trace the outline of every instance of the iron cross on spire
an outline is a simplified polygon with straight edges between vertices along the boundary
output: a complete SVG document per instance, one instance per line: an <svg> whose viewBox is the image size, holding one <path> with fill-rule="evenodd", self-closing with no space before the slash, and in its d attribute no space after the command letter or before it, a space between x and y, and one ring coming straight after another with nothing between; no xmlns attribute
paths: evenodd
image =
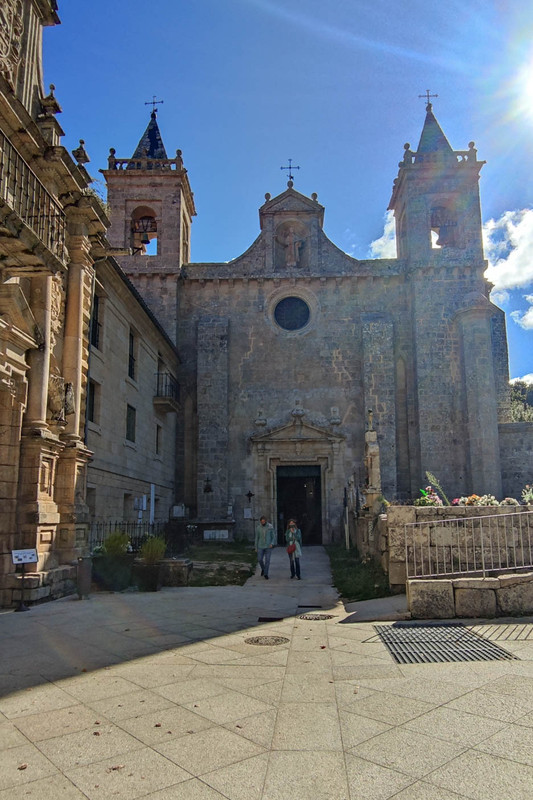
<svg viewBox="0 0 533 800"><path fill-rule="evenodd" d="M280 169L283 170L287 170L288 172L288 180L292 182L294 179L292 172L293 168L295 170L299 170L301 166L293 166L292 163L292 158L289 158L288 161L289 162L288 166L281 166Z"/></svg>
<svg viewBox="0 0 533 800"><path fill-rule="evenodd" d="M153 95L153 97L151 101L147 101L143 104L148 105L152 105L152 114L158 113L157 112L157 108L155 107L159 104L163 104L165 102L162 100L157 101L156 99L156 95Z"/></svg>
<svg viewBox="0 0 533 800"><path fill-rule="evenodd" d="M428 89L427 89L425 94L420 95L417 97L421 98L425 98L426 100L426 110L428 111L432 110L432 104L430 100L430 98L435 98L439 96L436 94L430 94L430 90Z"/></svg>

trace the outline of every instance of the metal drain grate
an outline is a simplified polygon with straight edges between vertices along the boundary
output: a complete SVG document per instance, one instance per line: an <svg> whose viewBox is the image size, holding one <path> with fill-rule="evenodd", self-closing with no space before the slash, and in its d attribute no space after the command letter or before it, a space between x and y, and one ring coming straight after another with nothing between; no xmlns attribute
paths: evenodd
<svg viewBox="0 0 533 800"><path fill-rule="evenodd" d="M289 642L289 639L281 636L258 636L256 637L252 637L245 640L245 644L255 645L270 646L274 646L284 644Z"/></svg>
<svg viewBox="0 0 533 800"><path fill-rule="evenodd" d="M460 623L426 624L399 623L391 626L374 625L374 628L394 659L398 663L427 663L477 661L515 659L516 657L492 642L480 637Z"/></svg>
<svg viewBox="0 0 533 800"><path fill-rule="evenodd" d="M309 620L316 621L333 619L334 615L318 613L317 614L310 613L306 614L302 614L297 618L304 620Z"/></svg>
<svg viewBox="0 0 533 800"><path fill-rule="evenodd" d="M488 624L469 626L470 630L485 639L493 641L533 641L533 624L529 623L512 623L510 624Z"/></svg>

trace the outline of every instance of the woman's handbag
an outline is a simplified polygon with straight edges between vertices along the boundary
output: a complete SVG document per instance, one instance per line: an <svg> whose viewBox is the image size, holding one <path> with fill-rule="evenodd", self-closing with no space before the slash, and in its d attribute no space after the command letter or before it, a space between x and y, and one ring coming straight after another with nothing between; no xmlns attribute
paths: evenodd
<svg viewBox="0 0 533 800"><path fill-rule="evenodd" d="M296 544L294 543L287 545L287 553L290 554L294 553L296 549Z"/></svg>

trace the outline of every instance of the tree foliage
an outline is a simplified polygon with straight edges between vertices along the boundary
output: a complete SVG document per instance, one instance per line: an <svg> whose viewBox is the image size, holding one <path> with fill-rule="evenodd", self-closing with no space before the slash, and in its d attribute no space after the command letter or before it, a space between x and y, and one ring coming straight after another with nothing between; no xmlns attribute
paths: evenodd
<svg viewBox="0 0 533 800"><path fill-rule="evenodd" d="M523 381L517 381L510 384L511 394L511 418L513 422L528 421L533 421L533 384L529 384Z"/></svg>

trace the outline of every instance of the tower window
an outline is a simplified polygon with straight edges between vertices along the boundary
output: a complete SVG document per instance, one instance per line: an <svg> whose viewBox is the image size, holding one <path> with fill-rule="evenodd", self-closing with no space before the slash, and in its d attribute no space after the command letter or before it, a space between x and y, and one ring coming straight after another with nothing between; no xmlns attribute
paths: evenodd
<svg viewBox="0 0 533 800"><path fill-rule="evenodd" d="M132 242L133 254L152 255L157 255L157 243L158 227L154 212L148 208L141 207L136 210L132 216Z"/></svg>
<svg viewBox="0 0 533 800"><path fill-rule="evenodd" d="M451 209L445 206L436 206L431 209L431 220L432 242L432 247L452 247L457 246L457 218L455 212Z"/></svg>

